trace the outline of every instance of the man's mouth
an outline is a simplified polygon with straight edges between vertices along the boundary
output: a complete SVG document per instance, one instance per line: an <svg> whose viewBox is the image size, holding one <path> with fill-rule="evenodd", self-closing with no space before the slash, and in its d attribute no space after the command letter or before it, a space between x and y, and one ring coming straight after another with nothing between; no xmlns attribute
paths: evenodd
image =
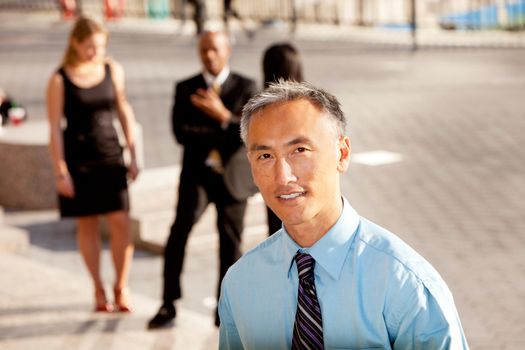
<svg viewBox="0 0 525 350"><path fill-rule="evenodd" d="M295 193L286 194L282 194L278 196L278 198L288 200L297 198L305 194L305 192L293 192Z"/></svg>

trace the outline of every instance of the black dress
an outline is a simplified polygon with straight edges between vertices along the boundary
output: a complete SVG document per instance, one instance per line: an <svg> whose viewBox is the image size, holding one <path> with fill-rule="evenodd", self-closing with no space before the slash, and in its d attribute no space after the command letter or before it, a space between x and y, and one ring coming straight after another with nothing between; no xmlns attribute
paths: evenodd
<svg viewBox="0 0 525 350"><path fill-rule="evenodd" d="M77 86L70 80L62 67L58 72L63 77L64 85L64 112L67 122L67 126L63 133L65 160L75 187L75 198L64 197L59 195L60 212L62 217L74 217L101 214L121 210L129 210L129 203L127 187L127 170L124 164L121 147L112 121L117 116L116 101L116 94L111 77L110 66L105 64L105 78L98 85L88 88L81 88Z"/></svg>

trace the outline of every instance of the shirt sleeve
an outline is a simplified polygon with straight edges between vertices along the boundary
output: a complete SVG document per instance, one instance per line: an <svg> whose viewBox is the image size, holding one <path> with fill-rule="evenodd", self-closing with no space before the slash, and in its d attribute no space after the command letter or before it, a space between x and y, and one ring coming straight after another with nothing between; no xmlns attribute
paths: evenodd
<svg viewBox="0 0 525 350"><path fill-rule="evenodd" d="M407 298L400 313L400 317L396 335L393 340L393 349L431 349L435 350L448 349L454 350L458 349L468 349L468 347L452 296L444 282L432 281L429 285L421 283L411 296Z"/></svg>
<svg viewBox="0 0 525 350"><path fill-rule="evenodd" d="M235 350L244 349L233 317L228 295L226 285L226 280L224 279L222 284L221 291L221 295L219 300L219 304L218 308L220 320L219 347L220 350Z"/></svg>

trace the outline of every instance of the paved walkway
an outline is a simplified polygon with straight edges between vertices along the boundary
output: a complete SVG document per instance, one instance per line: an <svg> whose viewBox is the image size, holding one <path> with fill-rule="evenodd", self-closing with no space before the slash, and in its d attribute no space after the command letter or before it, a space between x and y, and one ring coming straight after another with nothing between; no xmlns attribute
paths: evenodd
<svg viewBox="0 0 525 350"><path fill-rule="evenodd" d="M145 325L150 316L156 312L157 301L134 293L134 304L137 311L130 315L94 313L90 311L92 306L90 282L83 276L79 276L45 264L36 262L24 256L11 254L0 256L0 270L3 285L0 300L0 349L174 349L208 349L216 347L217 330L207 317L184 308L179 309L175 328L151 332L145 331Z"/></svg>
<svg viewBox="0 0 525 350"><path fill-rule="evenodd" d="M303 53L307 79L338 95L350 120L349 130L355 154L349 172L343 176L343 191L360 213L395 232L430 260L447 281L455 298L472 349L524 349L525 252L525 169L523 95L525 50L519 48L522 36L486 34L484 40L461 36L462 44L437 33L433 42L414 54L406 43L390 41L391 34L352 31L345 33L336 28L304 26L292 39ZM217 264L217 243L211 211L191 239L183 280L185 296L178 304L180 315L175 328L156 332L145 331L145 323L159 305L162 257L145 249L136 250L130 283L137 310L133 315L97 315L90 312L92 292L86 272L75 247L73 222L59 221L55 211L28 212L5 209L4 223L27 230L30 243L22 252L0 252L0 349L101 349L207 349L216 347L217 331L212 327ZM110 53L124 65L127 73L128 95L144 131L146 170L143 177L154 180L134 189L135 210L148 207L169 223L175 183L168 174L175 174L181 151L170 134L169 117L174 82L198 70L194 37L185 32L178 36L176 26L164 22L111 23ZM44 17L23 22L0 14L0 85L25 102L33 119L45 119L43 93L47 79L61 56L69 26ZM290 39L285 27L261 28L252 42L237 34L232 67L260 81L260 55L269 42ZM252 201L246 248L264 238L264 217L259 200ZM113 273L106 246L103 255L103 273L109 288ZM162 242L167 231L158 230L163 237L154 235L150 241ZM164 184L155 189L155 181Z"/></svg>

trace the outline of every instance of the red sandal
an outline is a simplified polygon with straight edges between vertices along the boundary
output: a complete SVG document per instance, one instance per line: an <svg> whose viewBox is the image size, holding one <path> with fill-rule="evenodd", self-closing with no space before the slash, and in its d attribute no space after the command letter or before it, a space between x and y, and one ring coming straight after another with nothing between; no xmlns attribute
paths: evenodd
<svg viewBox="0 0 525 350"><path fill-rule="evenodd" d="M95 291L95 312L113 312L114 308L112 304L107 301L104 290L103 289L99 289Z"/></svg>
<svg viewBox="0 0 525 350"><path fill-rule="evenodd" d="M126 312L126 313L135 311L129 300L129 289L126 287L122 288L114 288L115 301L116 311L119 312Z"/></svg>

